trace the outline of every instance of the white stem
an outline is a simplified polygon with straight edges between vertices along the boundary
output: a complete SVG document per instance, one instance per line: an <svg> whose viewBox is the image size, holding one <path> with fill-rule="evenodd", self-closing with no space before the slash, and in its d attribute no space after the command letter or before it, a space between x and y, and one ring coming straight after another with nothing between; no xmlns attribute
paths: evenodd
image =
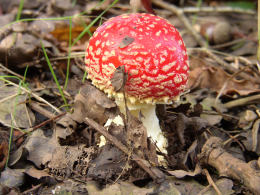
<svg viewBox="0 0 260 195"><path fill-rule="evenodd" d="M141 112L141 119L145 128L147 129L147 133L148 137L152 137L150 138L155 142L156 142L157 147L159 148L161 152L166 153L167 153L166 149L167 145L167 140L164 136L160 127L158 117L157 119L155 108L156 110L156 105L148 104L141 104L135 105L131 104L130 106L128 103L128 108L133 115L137 117L140 115L139 113ZM125 109L124 105L125 104L120 101L116 101L116 102L119 107L121 112L124 113L125 113Z"/></svg>

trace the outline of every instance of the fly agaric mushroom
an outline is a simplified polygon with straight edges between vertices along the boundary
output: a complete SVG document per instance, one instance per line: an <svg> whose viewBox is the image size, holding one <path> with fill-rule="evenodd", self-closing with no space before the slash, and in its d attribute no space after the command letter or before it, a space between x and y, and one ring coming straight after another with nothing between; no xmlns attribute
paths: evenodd
<svg viewBox="0 0 260 195"><path fill-rule="evenodd" d="M124 95L125 93L128 108L133 115L138 116L139 112L143 115L142 121L147 130L148 135L156 142L160 150L164 152L167 145L167 140L163 135L155 112L156 104L168 104L175 100L185 89L188 77L189 65L185 45L179 33L174 26L164 19L160 17L148 14L140 14L126 14L111 18L97 29L89 41L85 56L86 70L88 74L88 78L92 80L93 85L107 93L109 97L114 97L117 104L124 114ZM112 85L111 80L117 68L124 65L127 78L124 88L124 93L116 91Z"/></svg>

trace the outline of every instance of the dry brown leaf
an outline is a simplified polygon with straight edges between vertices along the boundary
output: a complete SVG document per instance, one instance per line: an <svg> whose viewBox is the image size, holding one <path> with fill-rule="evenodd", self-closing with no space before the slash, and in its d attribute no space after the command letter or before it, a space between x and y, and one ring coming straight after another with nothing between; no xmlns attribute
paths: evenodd
<svg viewBox="0 0 260 195"><path fill-rule="evenodd" d="M106 144L102 149L98 156L90 163L90 165L87 176L93 178L93 179L102 181L103 180L110 180L114 178L115 180L121 174L125 174L125 171L123 172L124 167L127 166L127 157L121 150L114 146L110 144Z"/></svg>
<svg viewBox="0 0 260 195"><path fill-rule="evenodd" d="M52 159L52 155L55 151L59 145L57 141L55 136L50 137L46 137L41 129L39 129L35 131L29 136L27 141L25 145L25 148L28 150L29 154L27 159L31 161L39 168L42 166L40 165L44 165Z"/></svg>
<svg viewBox="0 0 260 195"><path fill-rule="evenodd" d="M60 25L56 26L54 31L51 32L51 33L57 40L61 42L64 41L69 42L69 35L70 29L68 25L64 24L65 25ZM77 26L72 27L71 32L71 36L72 40L76 38L84 29L84 28L85 27L76 25ZM89 38L88 34L87 34L81 39L83 43L84 42ZM96 27L91 27L90 30L90 32L94 32L96 29Z"/></svg>
<svg viewBox="0 0 260 195"><path fill-rule="evenodd" d="M50 177L50 175L45 171L36 169L36 168L33 167L25 171L26 174L37 179L41 179L43 177Z"/></svg>
<svg viewBox="0 0 260 195"><path fill-rule="evenodd" d="M105 94L93 86L88 83L85 84L85 85L81 87L80 92L75 98L75 100L74 113L71 115L72 119L80 123L82 123L85 117L89 117L95 120L101 124L104 124L107 120L109 116L108 115L109 110L115 108L116 106L115 102L114 102L108 98ZM115 112L110 112L110 114L114 113Z"/></svg>
<svg viewBox="0 0 260 195"><path fill-rule="evenodd" d="M153 189L154 188L144 188L138 187L131 183L124 182L120 182L109 186L106 188L102 190L99 189L98 186L93 183L89 182L88 182L86 186L87 186L88 192L89 195L113 195L117 194L120 195L133 194L137 195L148 194L152 193Z"/></svg>
<svg viewBox="0 0 260 195"><path fill-rule="evenodd" d="M48 167L49 169L54 175L62 177L72 177L72 173L74 175L84 175L86 176L89 166L94 154L96 153L95 149L92 147L86 148L85 145L79 145L75 146L61 146L59 147L51 154L52 158L51 157L49 164L48 162Z"/></svg>
<svg viewBox="0 0 260 195"><path fill-rule="evenodd" d="M67 114L58 121L57 122L55 128L56 132L56 136L59 138L66 139L66 137L70 136L75 130L77 126L76 122L71 118L69 113Z"/></svg>
<svg viewBox="0 0 260 195"><path fill-rule="evenodd" d="M125 73L125 66L123 65L124 66L120 66L117 68L116 69L110 81L111 81L111 83L114 88L114 89L116 92L123 91L125 84L127 80L127 73Z"/></svg>
<svg viewBox="0 0 260 195"><path fill-rule="evenodd" d="M22 90L17 87L13 86L1 85L0 94L0 122L4 125L9 127L22 128L27 128L31 127L34 123L35 121L35 117L32 111L26 106L26 102L29 97L28 95L23 93Z"/></svg>
<svg viewBox="0 0 260 195"><path fill-rule="evenodd" d="M2 185L13 188L17 188L23 185L25 181L24 169L11 169L7 167L2 173L1 171L0 184Z"/></svg>
<svg viewBox="0 0 260 195"><path fill-rule="evenodd" d="M259 86L258 84L245 80L238 80L235 78L231 78L233 79L229 80L232 75L230 75L226 72L220 67L216 66L209 65L208 66L206 61L195 57L191 57L190 60L191 65L191 69L190 76L188 84L189 87L193 87L195 86L201 88L206 88L214 90L218 92L220 91L223 86L227 83L227 84L223 91L223 94L226 94L230 92L236 92L240 94L241 95L248 95L249 93L258 92L260 91Z"/></svg>
<svg viewBox="0 0 260 195"><path fill-rule="evenodd" d="M201 167L197 165L196 166L194 171L192 171L178 170L168 171L169 174L176 177L177 178L183 178L187 176L193 177L199 174L201 174Z"/></svg>
<svg viewBox="0 0 260 195"><path fill-rule="evenodd" d="M0 165L0 170L2 170L5 166L8 154L8 142L4 141L3 140L0 144L0 154L1 158Z"/></svg>
<svg viewBox="0 0 260 195"><path fill-rule="evenodd" d="M259 140L260 140L259 137L260 137L259 135L259 131L260 119L259 119L257 120L256 120L253 126L252 131L252 151L257 152L257 146L260 145Z"/></svg>

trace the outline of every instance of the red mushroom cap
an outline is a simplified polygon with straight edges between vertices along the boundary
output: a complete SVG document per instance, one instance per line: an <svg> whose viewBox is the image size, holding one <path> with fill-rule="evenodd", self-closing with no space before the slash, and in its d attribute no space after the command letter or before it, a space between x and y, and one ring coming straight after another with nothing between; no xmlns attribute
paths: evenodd
<svg viewBox="0 0 260 195"><path fill-rule="evenodd" d="M96 30L92 37L86 50L86 55L85 59L88 76L92 81L95 86L112 96L123 97L121 92L115 92L111 83L111 79L115 70L120 66L124 65L128 78L125 85L125 93L127 97L132 103L136 101L151 103L170 102L185 90L189 70L188 59L184 43L179 33L174 26L164 19L160 17L148 14L140 14L126 14L111 18Z"/></svg>

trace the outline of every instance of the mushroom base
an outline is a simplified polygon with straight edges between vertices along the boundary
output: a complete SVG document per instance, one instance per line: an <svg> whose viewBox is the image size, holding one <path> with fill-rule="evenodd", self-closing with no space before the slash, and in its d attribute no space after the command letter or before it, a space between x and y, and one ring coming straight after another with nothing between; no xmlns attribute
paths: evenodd
<svg viewBox="0 0 260 195"><path fill-rule="evenodd" d="M147 135L151 138L153 142L155 142L160 151L166 154L167 154L167 149L166 151L167 144L167 140L164 136L161 129L159 124L159 120L156 115L156 105L138 103L140 104L132 104L129 102L127 102L127 106L132 115L133 115L139 119L141 115L141 120L143 124L147 131ZM125 108L125 104L124 102L120 100L116 100L116 103L119 107L121 112L124 114L126 113Z"/></svg>

